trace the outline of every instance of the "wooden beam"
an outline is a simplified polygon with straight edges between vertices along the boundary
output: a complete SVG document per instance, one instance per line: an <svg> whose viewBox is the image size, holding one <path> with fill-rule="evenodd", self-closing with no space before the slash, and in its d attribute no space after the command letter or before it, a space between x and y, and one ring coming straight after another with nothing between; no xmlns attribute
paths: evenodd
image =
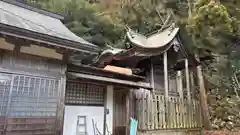
<svg viewBox="0 0 240 135"><path fill-rule="evenodd" d="M190 90L190 86L189 77L190 79L189 74L189 68L187 67L189 67L188 63L188 59L185 59L185 70L186 82L187 96L189 104L191 101L191 95Z"/></svg>
<svg viewBox="0 0 240 135"><path fill-rule="evenodd" d="M93 75L89 74L77 73L71 72L69 72L67 73L78 78L88 79L102 82L106 82L118 84L129 86L141 88L152 89L150 85L150 83L140 82L136 82L124 80L119 79L111 78L100 76Z"/></svg>

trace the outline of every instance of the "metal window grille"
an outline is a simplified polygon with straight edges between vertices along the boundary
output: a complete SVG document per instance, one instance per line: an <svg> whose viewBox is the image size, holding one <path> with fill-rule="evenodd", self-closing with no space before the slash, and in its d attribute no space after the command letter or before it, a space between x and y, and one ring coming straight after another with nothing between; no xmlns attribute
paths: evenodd
<svg viewBox="0 0 240 135"><path fill-rule="evenodd" d="M44 135L46 132L50 133L54 133L57 105L59 97L60 96L58 87L60 82L55 79L38 77L13 74L0 73L0 135L5 131L9 131L9 135L11 134L15 134L15 132L20 132L24 134L36 133Z"/></svg>
<svg viewBox="0 0 240 135"><path fill-rule="evenodd" d="M1 74L0 72L0 135L2 131L3 133L5 121L5 117L7 113L7 109L9 97L10 90L11 86L11 82L12 78L11 75L7 74Z"/></svg>
<svg viewBox="0 0 240 135"><path fill-rule="evenodd" d="M57 104L57 100L59 96L58 89L58 85L59 81L53 79L33 77L20 75L14 75L13 78L13 84L11 92L11 101L9 113L8 115L13 116L56 116Z"/></svg>
<svg viewBox="0 0 240 135"><path fill-rule="evenodd" d="M86 116L79 116L78 115L77 120L76 135L87 135L87 125Z"/></svg>
<svg viewBox="0 0 240 135"><path fill-rule="evenodd" d="M77 105L98 105L103 106L104 104L104 94L106 87L101 85L94 84L82 82L69 82L71 81L67 82L66 89L65 102L66 104Z"/></svg>

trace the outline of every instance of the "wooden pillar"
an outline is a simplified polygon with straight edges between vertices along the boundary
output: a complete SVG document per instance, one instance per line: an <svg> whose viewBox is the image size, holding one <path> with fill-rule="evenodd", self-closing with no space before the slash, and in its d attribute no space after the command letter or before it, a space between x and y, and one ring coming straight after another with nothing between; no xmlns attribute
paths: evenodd
<svg viewBox="0 0 240 135"><path fill-rule="evenodd" d="M169 110L167 109L169 109L168 104L169 99L168 96L168 88L169 90L168 83L168 72L167 57L167 52L165 52L163 57L164 61L163 59L164 69L164 82L165 96L165 112L166 110L165 119L166 125L168 128L168 123L169 117L168 119L169 114Z"/></svg>
<svg viewBox="0 0 240 135"><path fill-rule="evenodd" d="M183 92L182 79L182 75L181 71L177 71L177 90L181 99L183 99Z"/></svg>
<svg viewBox="0 0 240 135"><path fill-rule="evenodd" d="M190 79L189 74L189 70L188 65L189 67L188 60L186 57L185 62L185 71L186 85L187 95L188 103L186 107L187 107L186 110L187 118L185 122L186 122L187 127L191 127L192 119L192 110L191 99L190 86L190 82L189 77Z"/></svg>
<svg viewBox="0 0 240 135"><path fill-rule="evenodd" d="M131 93L130 89L126 94L127 94L126 97L126 127L128 127L131 125L129 124L130 122L129 123L130 117L130 91ZM129 130L126 128L125 132L127 132L124 134L129 135Z"/></svg>
<svg viewBox="0 0 240 135"><path fill-rule="evenodd" d="M165 52L164 55L164 84L165 94L165 98L168 99L168 91L169 87L168 86L168 71L167 58L167 52Z"/></svg>
<svg viewBox="0 0 240 135"><path fill-rule="evenodd" d="M186 82L187 96L189 104L191 101L191 97L190 88L189 77L190 79L189 75L189 71L188 64L189 66L188 62L188 59L185 59L185 70Z"/></svg>
<svg viewBox="0 0 240 135"><path fill-rule="evenodd" d="M153 90L153 94L155 92L155 88L154 85L155 87L154 80L154 70L152 60L150 64L151 68L150 66L151 70L150 71L151 82L151 86Z"/></svg>

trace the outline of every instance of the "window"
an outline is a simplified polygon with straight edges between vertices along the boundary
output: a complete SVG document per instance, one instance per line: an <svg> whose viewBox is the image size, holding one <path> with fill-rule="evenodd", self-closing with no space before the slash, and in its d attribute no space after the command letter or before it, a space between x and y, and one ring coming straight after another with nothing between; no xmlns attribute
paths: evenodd
<svg viewBox="0 0 240 135"><path fill-rule="evenodd" d="M19 75L14 75L13 78L13 84L11 92L12 92L11 99L11 101L9 113L10 116L56 116L57 105L57 101L59 96L58 89L58 85L59 81L53 79L45 78L34 77Z"/></svg>
<svg viewBox="0 0 240 135"><path fill-rule="evenodd" d="M60 82L58 80L51 78L47 78L32 76L14 74L10 74L0 73L0 131L4 131L6 125L8 131L15 132L17 131L23 134L31 134L34 132L39 134L43 134L55 131L57 105L59 98L59 89L58 87ZM34 131L32 130L38 128L40 123L40 130ZM8 123L5 124L5 118L7 118Z"/></svg>
<svg viewBox="0 0 240 135"><path fill-rule="evenodd" d="M67 84L66 88L65 101L66 104L75 105L96 105L103 106L104 104L104 94L106 87L102 85L100 85L84 82L74 82L68 81Z"/></svg>

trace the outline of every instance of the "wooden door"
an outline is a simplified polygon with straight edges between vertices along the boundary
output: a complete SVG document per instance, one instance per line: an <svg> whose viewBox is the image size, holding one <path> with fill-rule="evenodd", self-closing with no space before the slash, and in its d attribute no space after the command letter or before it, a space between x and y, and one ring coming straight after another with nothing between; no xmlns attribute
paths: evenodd
<svg viewBox="0 0 240 135"><path fill-rule="evenodd" d="M114 89L114 105L113 124L113 135L127 135L128 120L127 119L127 102L126 98L128 93L127 90L122 89L118 88L116 89Z"/></svg>

